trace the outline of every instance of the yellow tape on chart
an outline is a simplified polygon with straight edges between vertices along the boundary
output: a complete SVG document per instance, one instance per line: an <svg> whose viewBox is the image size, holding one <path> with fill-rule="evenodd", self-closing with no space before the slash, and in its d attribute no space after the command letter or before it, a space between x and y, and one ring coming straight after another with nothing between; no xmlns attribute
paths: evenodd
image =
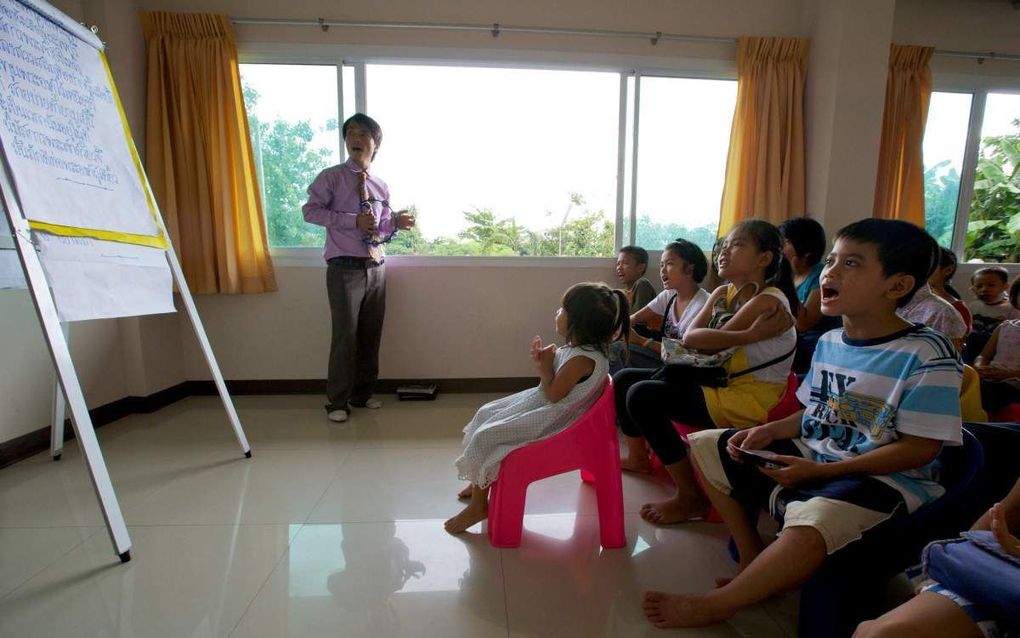
<svg viewBox="0 0 1020 638"><path fill-rule="evenodd" d="M150 212L157 227L157 234L152 236L97 229L93 229L40 222L29 221L30 228L51 233L56 235L76 237L89 237L98 239L165 249L169 246L161 229L153 196L148 186L140 160L133 142L125 112L117 91L105 53L100 49L99 56L105 70L118 111L127 144Z"/></svg>

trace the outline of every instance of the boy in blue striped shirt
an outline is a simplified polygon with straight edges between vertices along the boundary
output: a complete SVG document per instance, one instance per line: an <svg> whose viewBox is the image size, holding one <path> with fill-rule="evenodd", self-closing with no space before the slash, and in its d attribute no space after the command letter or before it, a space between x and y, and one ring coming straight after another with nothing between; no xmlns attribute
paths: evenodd
<svg viewBox="0 0 1020 638"><path fill-rule="evenodd" d="M809 372L796 395L805 408L790 417L746 430L704 431L690 437L692 457L710 499L728 526L739 552L740 572L731 580L720 580L718 588L704 595L675 595L647 591L643 604L646 617L658 627L701 626L723 621L741 609L805 582L831 554L891 517L905 515L942 495L934 462L943 444L961 444L959 401L962 366L953 344L939 332L903 321L896 313L927 280L937 261L937 244L924 230L905 222L867 218L841 229L821 274L821 309L826 316L843 316L843 328L830 331L819 340ZM756 528L756 511L762 506L783 523L779 538L766 548ZM752 450L767 457L749 455Z"/></svg>

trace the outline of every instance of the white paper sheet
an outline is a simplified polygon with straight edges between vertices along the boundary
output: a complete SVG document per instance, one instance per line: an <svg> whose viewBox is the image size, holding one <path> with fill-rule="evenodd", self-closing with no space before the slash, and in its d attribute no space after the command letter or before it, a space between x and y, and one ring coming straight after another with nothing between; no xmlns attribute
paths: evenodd
<svg viewBox="0 0 1020 638"><path fill-rule="evenodd" d="M62 237L39 232L33 232L61 321L73 321L174 312L172 293L172 275L163 250L141 246L83 238Z"/></svg>
<svg viewBox="0 0 1020 638"><path fill-rule="evenodd" d="M131 151L100 51L17 0L0 0L0 138L15 182L26 220L152 236L158 234Z"/></svg>

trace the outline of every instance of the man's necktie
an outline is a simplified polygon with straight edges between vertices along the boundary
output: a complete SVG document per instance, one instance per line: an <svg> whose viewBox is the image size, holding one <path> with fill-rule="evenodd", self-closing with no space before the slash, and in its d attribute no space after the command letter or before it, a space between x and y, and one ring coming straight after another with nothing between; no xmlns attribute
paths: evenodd
<svg viewBox="0 0 1020 638"><path fill-rule="evenodd" d="M368 175L366 171L359 172L360 192L360 208L362 213L368 213L375 217L369 192L367 182ZM376 231L367 234L366 232L369 256L376 263L382 263L384 255L384 251L379 243L380 237L377 227ZM378 223L378 217L375 222Z"/></svg>

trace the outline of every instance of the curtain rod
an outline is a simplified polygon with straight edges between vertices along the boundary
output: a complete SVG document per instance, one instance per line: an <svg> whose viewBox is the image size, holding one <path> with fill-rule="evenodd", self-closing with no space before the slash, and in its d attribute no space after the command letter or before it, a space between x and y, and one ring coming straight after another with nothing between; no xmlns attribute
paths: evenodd
<svg viewBox="0 0 1020 638"><path fill-rule="evenodd" d="M394 22L378 22L324 19L306 20L232 17L231 21L236 24L291 26L317 26L325 33L332 26L352 28L421 29L462 31L480 31L489 32L495 39L502 33L519 33L576 36L585 36L648 39L653 46L663 40L676 41L736 44L739 39L730 37L701 36L658 32L622 31L528 26L492 24L418 23ZM1020 61L1020 55L992 52L945 50L936 49L933 54L941 56L974 59L981 63L987 60Z"/></svg>
<svg viewBox="0 0 1020 638"><path fill-rule="evenodd" d="M737 44L737 38L687 35L658 32L619 31L591 29L563 28L492 24L416 23L392 22L375 22L325 19L309 20L271 19L232 17L231 21L236 24L272 25L283 26L319 26L325 33L331 26L363 28L420 29L466 31L482 31L490 33L494 38L503 33L519 33L578 36L615 37L621 38L634 37L648 39L653 46L662 40Z"/></svg>

